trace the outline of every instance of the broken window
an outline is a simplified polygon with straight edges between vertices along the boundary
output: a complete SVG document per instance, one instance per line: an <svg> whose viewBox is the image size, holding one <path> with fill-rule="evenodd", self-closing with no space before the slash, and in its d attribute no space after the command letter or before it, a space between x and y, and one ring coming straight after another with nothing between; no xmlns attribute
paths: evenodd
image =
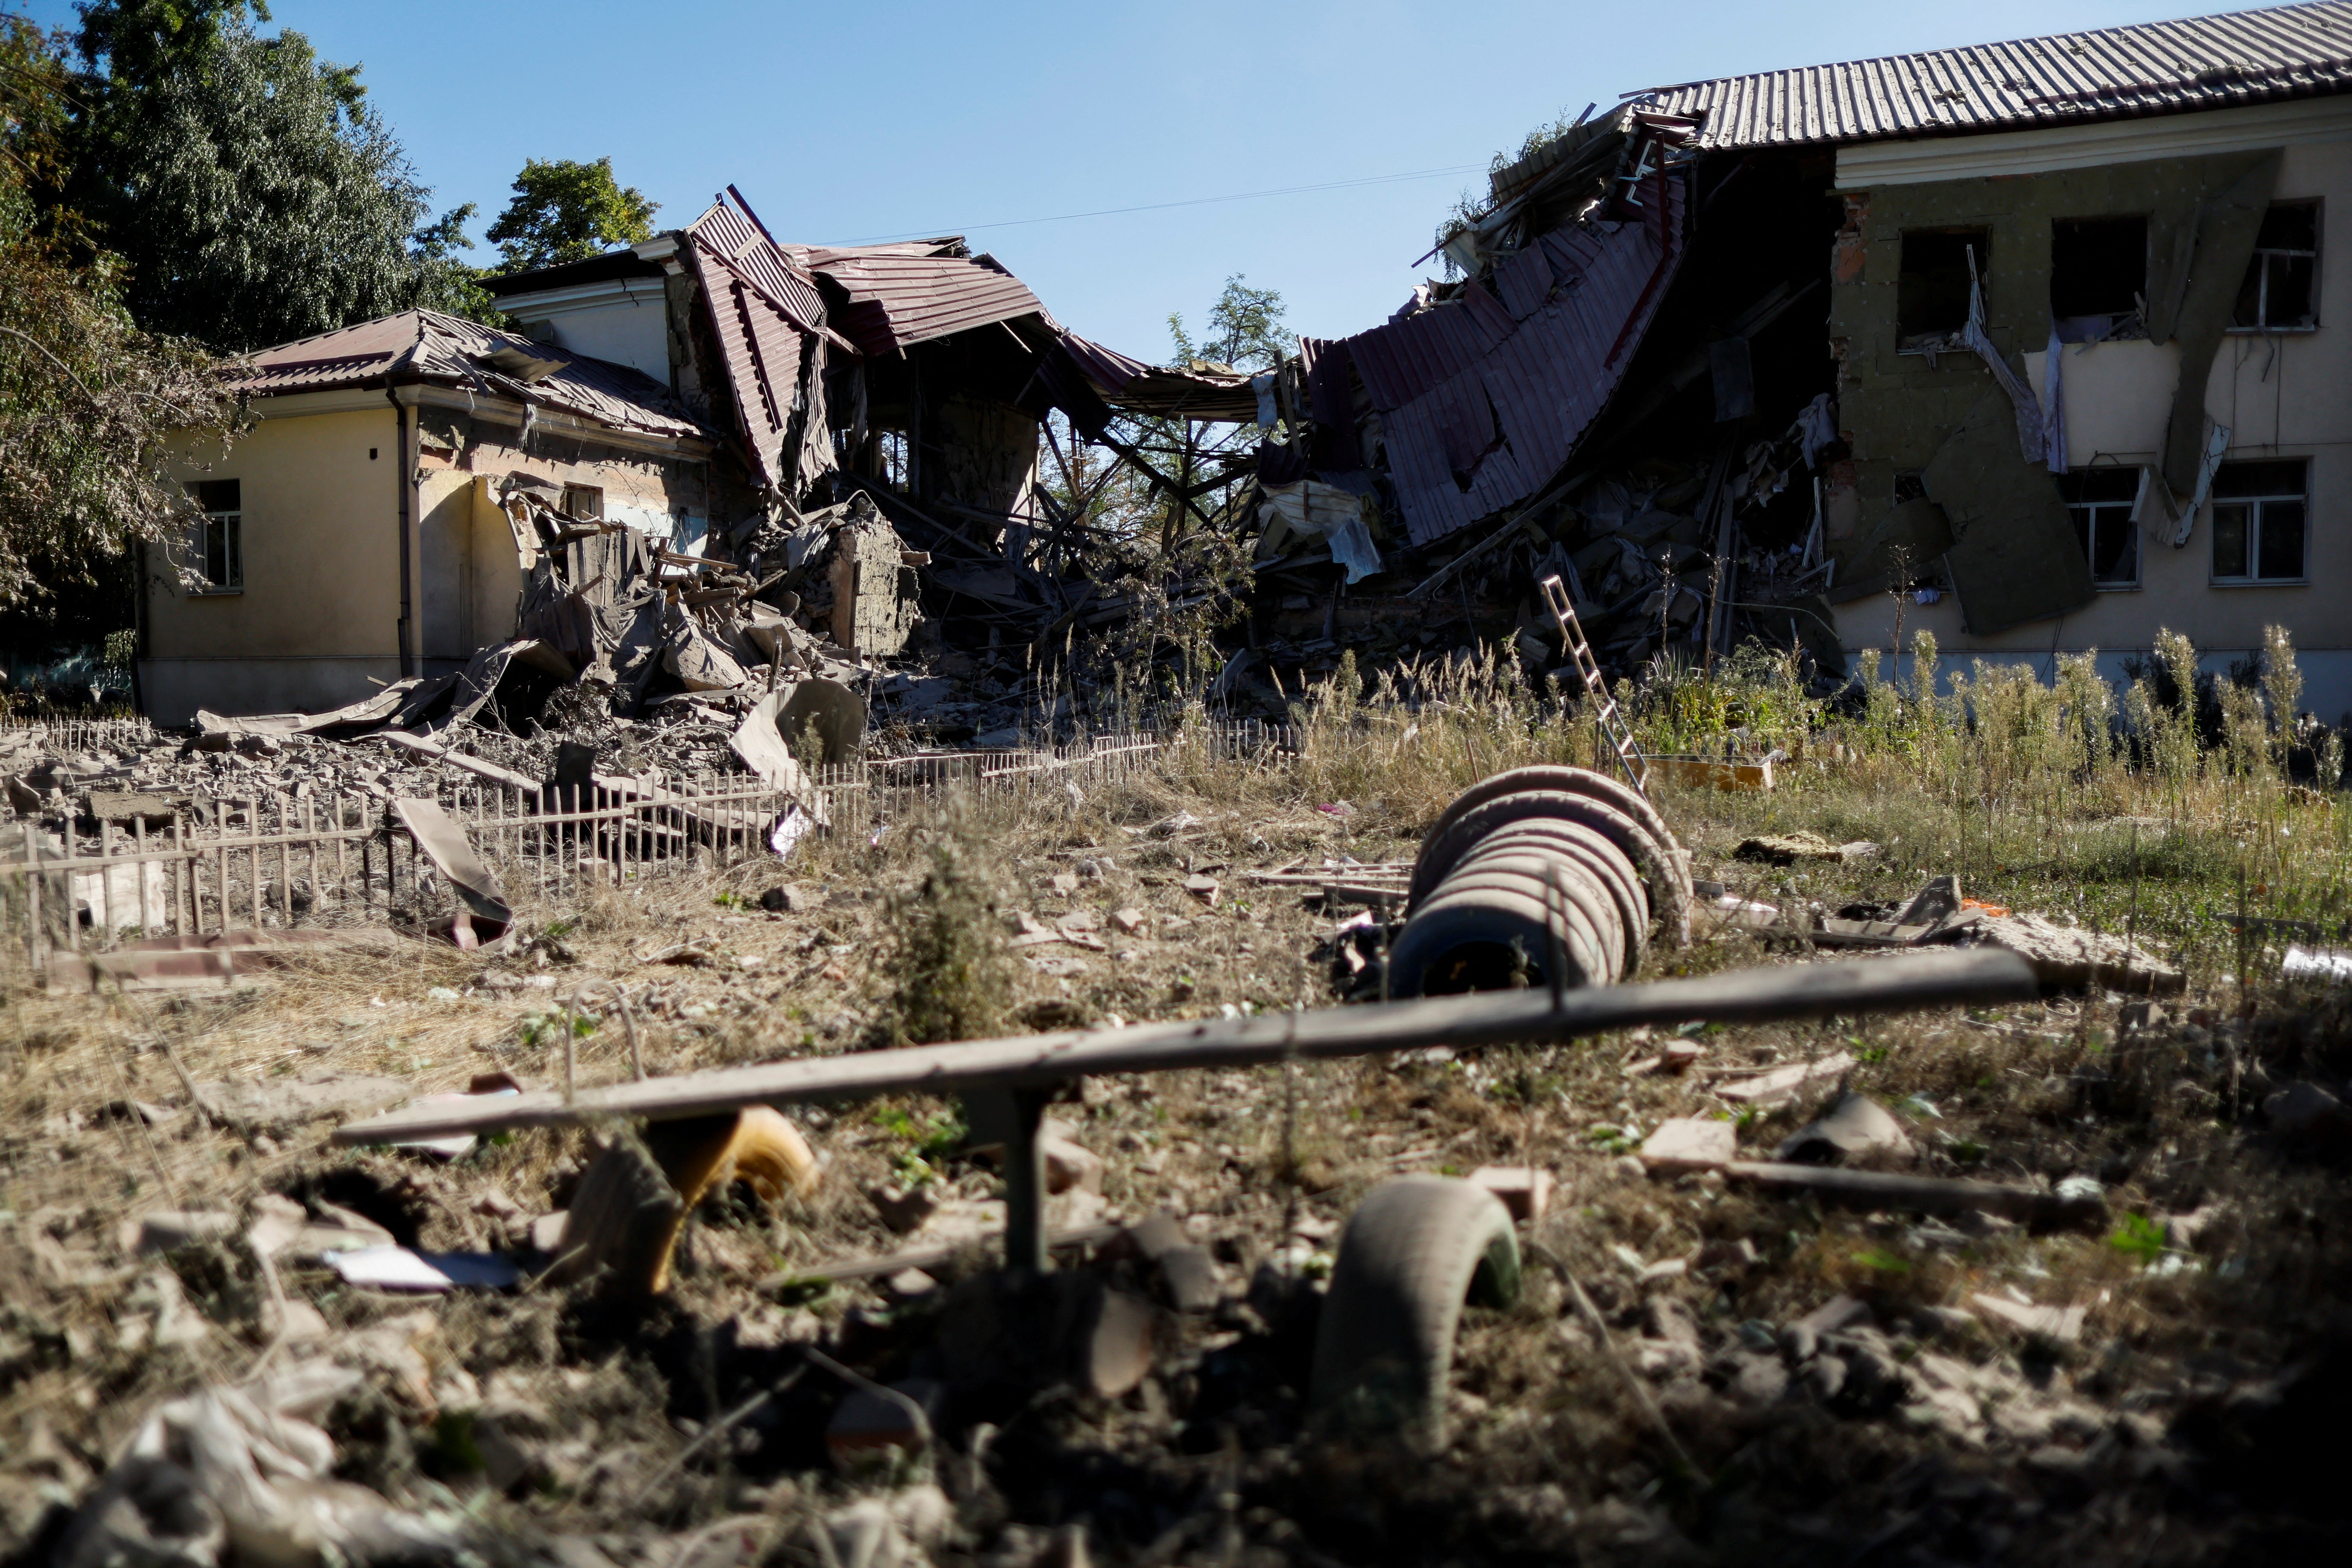
<svg viewBox="0 0 2352 1568"><path fill-rule="evenodd" d="M2147 228L2146 216L2136 216L2056 220L2053 226L2050 307L2053 319L2062 321L2086 317L2119 318L2138 313L2147 284Z"/></svg>
<svg viewBox="0 0 2352 1568"><path fill-rule="evenodd" d="M2231 324L2240 330L2304 330L2316 325L2315 269L2320 213L2317 202L2272 204L2258 232L2256 247L2236 303Z"/></svg>
<svg viewBox="0 0 2352 1568"><path fill-rule="evenodd" d="M201 572L207 593L242 590L241 514L241 480L234 479L194 482L189 489L204 517L199 551Z"/></svg>
<svg viewBox="0 0 2352 1568"><path fill-rule="evenodd" d="M1899 346L1905 352L1926 352L1955 343L1969 320L1972 277L1983 277L1986 271L1988 230L1975 229L1906 231L1901 238L1901 264L1897 288L1897 328Z"/></svg>
<svg viewBox="0 0 2352 1568"><path fill-rule="evenodd" d="M2300 460L2222 463L2212 486L2213 577L2218 582L2294 582L2305 578L2307 491L2306 465Z"/></svg>
<svg viewBox="0 0 2352 1568"><path fill-rule="evenodd" d="M2143 486L2143 470L2136 468L2099 467L2074 470L2058 479L2077 540L2089 564L2094 585L2102 588L2128 588L2139 585L2138 530L2133 519Z"/></svg>
<svg viewBox="0 0 2352 1568"><path fill-rule="evenodd" d="M562 510L564 514L575 520L602 520L604 513L604 493L602 488L567 483L562 489Z"/></svg>

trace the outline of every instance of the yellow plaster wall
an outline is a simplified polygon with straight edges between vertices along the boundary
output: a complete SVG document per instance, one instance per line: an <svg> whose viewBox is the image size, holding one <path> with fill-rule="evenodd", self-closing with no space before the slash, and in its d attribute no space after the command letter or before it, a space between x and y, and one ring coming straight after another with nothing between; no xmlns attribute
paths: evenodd
<svg viewBox="0 0 2352 1568"><path fill-rule="evenodd" d="M184 722L198 706L230 713L323 709L359 700L378 689L368 680L398 678L399 563L397 543L399 469L395 417L390 404L381 409L262 420L224 457L205 468L187 468L183 478L241 480L243 589L236 594L185 595L161 550L150 547L146 598L147 652L140 671L147 710L161 723Z"/></svg>

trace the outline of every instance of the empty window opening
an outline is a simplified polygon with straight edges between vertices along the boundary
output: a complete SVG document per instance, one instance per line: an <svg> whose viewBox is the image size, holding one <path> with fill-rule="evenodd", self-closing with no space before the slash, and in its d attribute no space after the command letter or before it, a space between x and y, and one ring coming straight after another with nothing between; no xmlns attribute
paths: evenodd
<svg viewBox="0 0 2352 1568"><path fill-rule="evenodd" d="M1980 228L1905 232L1901 243L1901 264L1897 288L1897 327L1900 348L1908 353L1952 346L1965 329L1969 313L1972 259L1977 279L1986 276L1988 231Z"/></svg>
<svg viewBox="0 0 2352 1568"><path fill-rule="evenodd" d="M204 516L198 545L199 567L207 592L242 591L241 504L241 480L232 479L195 482L189 487L191 494Z"/></svg>
<svg viewBox="0 0 2352 1568"><path fill-rule="evenodd" d="M2294 582L2305 577L2307 468L2302 460L2225 463L2219 468L2212 489L2213 577L2220 582Z"/></svg>
<svg viewBox="0 0 2352 1568"><path fill-rule="evenodd" d="M584 521L601 521L604 516L604 490L599 487L567 484L562 490L562 510L569 518Z"/></svg>
<svg viewBox="0 0 2352 1568"><path fill-rule="evenodd" d="M2144 471L2136 468L2104 467L2074 470L2058 479L2077 540L2089 564L2095 586L2106 589L2137 587L2139 581L2138 528L2132 519L2142 491Z"/></svg>
<svg viewBox="0 0 2352 1568"><path fill-rule="evenodd" d="M2316 324L2315 270L2321 213L2317 202L2274 204L2268 208L2234 309L2232 325L2244 331L2309 329Z"/></svg>
<svg viewBox="0 0 2352 1568"><path fill-rule="evenodd" d="M2146 216L2057 220L2053 226L2050 308L2053 318L2062 321L2086 317L2119 318L2139 314L2147 288L2147 231Z"/></svg>
<svg viewBox="0 0 2352 1568"><path fill-rule="evenodd" d="M1922 470L1897 470L1893 477L1892 494L1893 504L1899 507L1910 502L1927 499Z"/></svg>

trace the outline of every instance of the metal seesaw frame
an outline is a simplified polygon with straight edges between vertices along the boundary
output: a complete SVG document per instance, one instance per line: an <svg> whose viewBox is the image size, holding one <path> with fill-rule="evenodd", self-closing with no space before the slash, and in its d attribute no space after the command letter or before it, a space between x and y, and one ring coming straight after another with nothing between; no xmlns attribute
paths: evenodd
<svg viewBox="0 0 2352 1568"><path fill-rule="evenodd" d="M564 1094L549 1089L483 1099L480 1103L421 1102L341 1126L332 1142L348 1146L525 1128L591 1125L625 1119L661 1121L793 1102L853 1101L890 1093L958 1094L981 1141L1004 1144L1007 1267L1036 1270L1045 1267L1045 1184L1038 1126L1055 1085L1086 1076L1255 1066L1288 1060L1334 1059L1440 1046L1469 1049L1507 1044L1554 1044L1643 1025L1752 1023L2027 1000L2040 994L2035 973L2022 958L2000 949L1977 949L1836 963L1756 968L1701 978L1565 991L1517 990L1264 1015L1236 1019L1152 1024L803 1058L687 1074Z"/></svg>

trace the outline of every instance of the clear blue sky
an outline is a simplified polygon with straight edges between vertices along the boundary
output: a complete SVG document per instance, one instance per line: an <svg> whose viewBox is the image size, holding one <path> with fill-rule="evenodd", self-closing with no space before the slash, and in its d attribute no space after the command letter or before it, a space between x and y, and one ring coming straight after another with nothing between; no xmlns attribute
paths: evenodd
<svg viewBox="0 0 2352 1568"><path fill-rule="evenodd" d="M1968 6L1906 0L1686 0L1679 5L1496 0L1477 6L1208 0L1140 5L1033 3L692 4L688 0L478 0L465 5L272 0L274 24L303 31L329 60L362 63L373 99L441 206L478 203L478 239L525 158L613 158L619 176L663 205L657 223L686 223L731 181L780 237L824 244L962 231L1032 285L1064 324L1140 358L1165 359L1171 309L1196 323L1232 272L1283 292L1295 331L1337 336L1377 322L1404 299L1444 211L1534 124L1656 84L2200 13L2160 0L1982 0ZM1015 221L1289 187L1380 180L1332 189L1050 223ZM70 0L30 0L37 20L70 22Z"/></svg>

